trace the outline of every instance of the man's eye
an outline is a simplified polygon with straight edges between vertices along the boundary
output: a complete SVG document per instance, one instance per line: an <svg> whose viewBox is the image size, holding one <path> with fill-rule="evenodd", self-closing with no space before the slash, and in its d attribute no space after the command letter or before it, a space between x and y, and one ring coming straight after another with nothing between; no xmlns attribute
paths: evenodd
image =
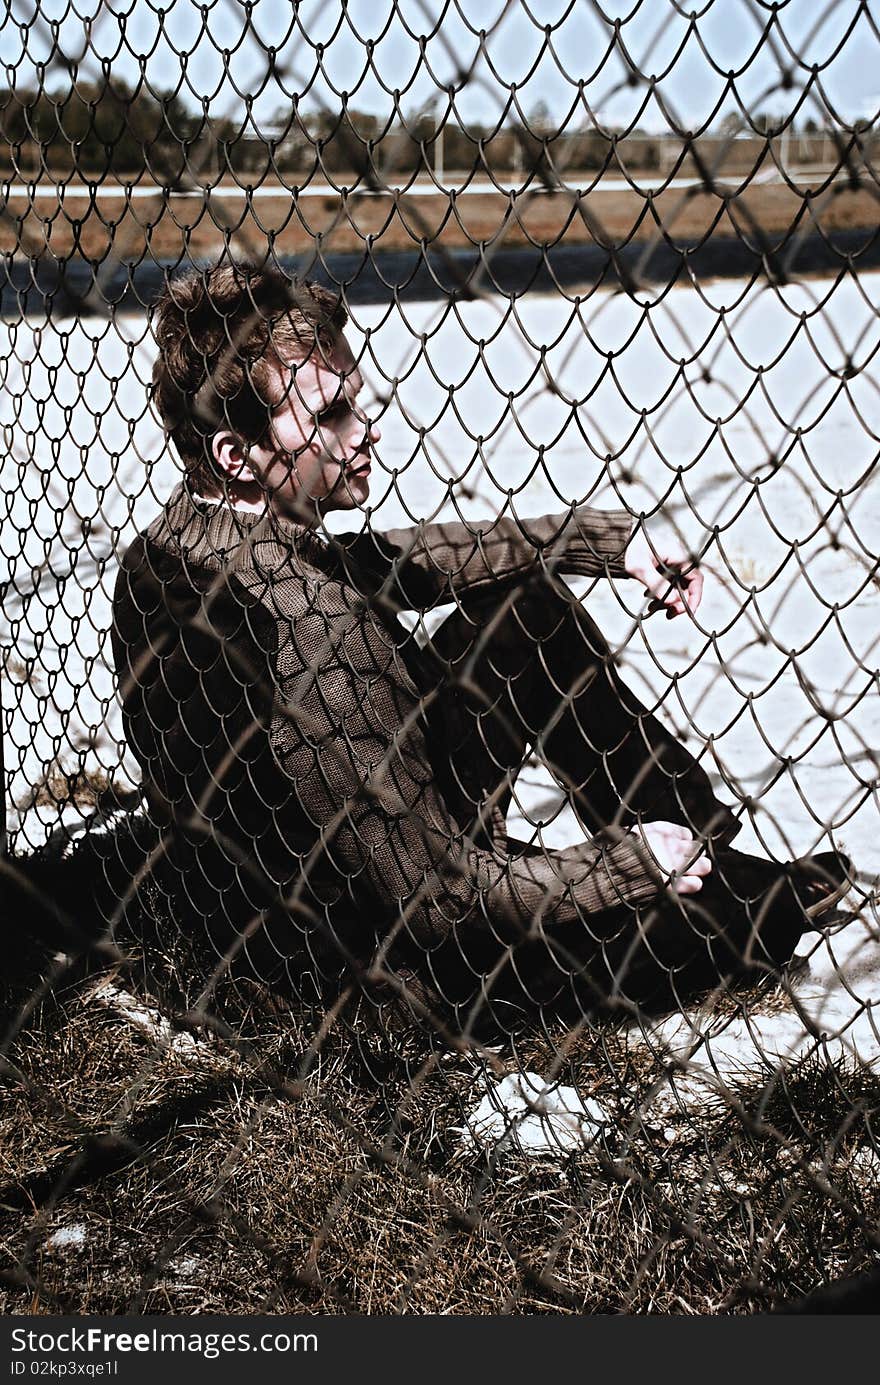
<svg viewBox="0 0 880 1385"><path fill-rule="evenodd" d="M337 420L343 416L346 407L344 403L336 403L326 408L316 415L316 422L320 424L331 422Z"/></svg>

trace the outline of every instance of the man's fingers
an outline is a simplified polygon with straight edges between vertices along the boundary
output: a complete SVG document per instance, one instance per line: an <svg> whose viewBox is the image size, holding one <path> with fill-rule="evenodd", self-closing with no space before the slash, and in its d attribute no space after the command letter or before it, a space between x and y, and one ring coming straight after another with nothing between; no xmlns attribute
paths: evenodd
<svg viewBox="0 0 880 1385"><path fill-rule="evenodd" d="M641 573L646 595L650 597L649 614L664 608L669 619L688 612L694 613L701 603L704 583L703 575L698 568L690 566L690 559L658 559L654 568L645 570ZM670 569L675 569L675 575L670 576Z"/></svg>
<svg viewBox="0 0 880 1385"><path fill-rule="evenodd" d="M712 867L710 859L705 854L700 856L692 863L687 865L686 872L689 875L694 875L704 877L711 873Z"/></svg>
<svg viewBox="0 0 880 1385"><path fill-rule="evenodd" d="M704 584L704 576L699 568L695 568L688 574L687 603L689 608L692 613L698 609L702 599Z"/></svg>
<svg viewBox="0 0 880 1385"><path fill-rule="evenodd" d="M669 619L689 611L694 614L701 602L703 591L703 576L696 564L694 555L686 551L682 544L672 539L663 542L659 547L652 545L645 532L638 531L631 540L625 554L625 566L628 573L643 584L646 594L651 600L649 611L666 609Z"/></svg>
<svg viewBox="0 0 880 1385"><path fill-rule="evenodd" d="M681 876L675 883L674 891L681 895L695 894L702 889L702 877L691 875Z"/></svg>
<svg viewBox="0 0 880 1385"><path fill-rule="evenodd" d="M683 589L670 583L667 577L660 576L658 582L649 584L645 578L645 594L650 597L649 612L665 609L668 615L682 613L688 608Z"/></svg>
<svg viewBox="0 0 880 1385"><path fill-rule="evenodd" d="M645 594L665 605L672 589L668 578L664 577L655 569L645 569L641 575L645 590Z"/></svg>
<svg viewBox="0 0 880 1385"><path fill-rule="evenodd" d="M676 893L683 894L695 894L702 889L703 879L711 873L711 863L707 855L702 855L695 861L684 868L682 874L673 881L673 888Z"/></svg>
<svg viewBox="0 0 880 1385"><path fill-rule="evenodd" d="M703 879L711 873L712 865L709 857L703 850L700 841L694 838L688 828L668 821L642 825L641 835L656 865L672 888L679 893L696 893L701 887Z"/></svg>

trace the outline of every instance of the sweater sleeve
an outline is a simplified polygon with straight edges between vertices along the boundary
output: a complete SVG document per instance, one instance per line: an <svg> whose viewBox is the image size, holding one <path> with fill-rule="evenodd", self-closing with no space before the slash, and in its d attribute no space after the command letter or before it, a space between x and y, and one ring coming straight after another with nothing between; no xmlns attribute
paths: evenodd
<svg viewBox="0 0 880 1385"><path fill-rule="evenodd" d="M545 921L559 927L576 924L613 905L652 898L663 882L632 836L625 834L616 842L589 841L564 850L524 857L480 848L456 825L437 789L423 735L418 694L387 631L365 613L331 629L299 621L279 654L279 702L272 733L274 755L285 774L295 782L298 799L320 833L322 860L331 862L349 888L366 887L392 937L404 930L424 947L438 941L459 925L490 930L508 943L533 935Z"/></svg>
<svg viewBox="0 0 880 1385"><path fill-rule="evenodd" d="M506 515L491 521L422 523L411 528L338 537L341 550L371 575L373 592L385 591L398 606L418 610L491 587L500 582L526 577L542 567L565 576L626 576L624 554L635 524L628 510L604 510L583 506L562 513L521 521ZM363 583L351 574L356 586Z"/></svg>

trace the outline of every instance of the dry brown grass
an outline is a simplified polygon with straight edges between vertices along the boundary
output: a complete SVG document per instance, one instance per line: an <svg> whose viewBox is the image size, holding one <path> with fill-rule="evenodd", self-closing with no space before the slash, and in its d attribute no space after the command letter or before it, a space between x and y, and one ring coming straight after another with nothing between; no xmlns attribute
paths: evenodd
<svg viewBox="0 0 880 1385"><path fill-rule="evenodd" d="M109 775L105 770L77 766L71 770L56 762L48 767L43 776L30 790L15 802L19 811L26 812L38 806L46 806L58 809L70 804L94 808L112 788Z"/></svg>
<svg viewBox="0 0 880 1385"><path fill-rule="evenodd" d="M224 228L233 233L237 243L259 254L271 245L277 255L418 250L422 241L434 249L466 249L498 242L508 247L598 244L621 247L633 241L668 240L679 246L715 236L744 239L754 247L757 227L775 244L797 232L833 234L837 231L865 228L866 241L876 233L878 206L876 195L841 181L811 201L784 185L751 186L741 192L723 187L718 193L672 188L653 197L629 190L589 191L590 176L584 175L585 195L579 200L568 193L528 192L515 197L492 191L458 197L453 205L447 195L341 196L329 189L325 195L297 199L287 190L247 202L241 191L217 189L208 208L201 197L166 199L160 194L126 203L122 197L70 199L62 206L53 199L11 195L0 228L0 252L86 256L101 264L110 253L128 260L215 258L224 247Z"/></svg>
<svg viewBox="0 0 880 1385"><path fill-rule="evenodd" d="M0 1245L4 1311L99 1313L515 1313L664 1312L694 1314L755 1311L877 1262L880 1197L872 1138L880 1087L868 1074L809 1062L776 1084L754 1073L698 1109L660 1118L648 1100L663 1072L642 1047L611 1022L590 1022L580 1031L523 1032L499 1052L454 1051L401 1008L352 1000L319 1030L319 1016L254 983L224 981L211 1002L212 1025L191 1025L201 983L199 959L174 936L132 951L139 964L107 973L68 968L34 952L6 982L7 1058L3 1080ZM458 1142L455 1130L482 1093L482 1074L519 1068L551 1073L600 1099L616 1118L601 1149L532 1163L512 1152L496 1159ZM58 1230L73 1227L79 1244L54 1244Z"/></svg>

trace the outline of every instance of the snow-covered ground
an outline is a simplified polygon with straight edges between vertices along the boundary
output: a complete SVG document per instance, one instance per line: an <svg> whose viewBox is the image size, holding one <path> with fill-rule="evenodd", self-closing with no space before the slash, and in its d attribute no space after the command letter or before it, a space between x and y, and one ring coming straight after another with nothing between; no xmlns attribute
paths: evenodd
<svg viewBox="0 0 880 1385"><path fill-rule="evenodd" d="M357 308L350 335L377 403L383 435L373 476L372 520L381 529L420 518L487 517L504 507L525 518L581 501L653 512L652 534L671 524L694 548L708 547L706 597L696 620L643 619L643 594L632 582L581 584L592 612L623 655L624 676L696 745L707 742L706 761L728 802L746 805L739 845L793 856L838 840L854 855L867 893L880 875L878 640L880 497L875 463L880 429L878 274L767 290L728 280L651 295L643 306L621 293L597 293L578 304L551 297ZM67 769L100 763L122 783L135 772L121 736L110 671L109 606L118 554L173 486L178 472L146 403L153 348L144 318L131 315L114 322L59 320L0 325L5 453L0 484L0 582L6 582L0 638L9 660L3 691L7 794L21 804L55 758ZM520 796L551 846L569 839L576 828L536 774ZM38 845L59 815L47 806L9 817L21 845ZM860 976L880 977L877 952Z"/></svg>

